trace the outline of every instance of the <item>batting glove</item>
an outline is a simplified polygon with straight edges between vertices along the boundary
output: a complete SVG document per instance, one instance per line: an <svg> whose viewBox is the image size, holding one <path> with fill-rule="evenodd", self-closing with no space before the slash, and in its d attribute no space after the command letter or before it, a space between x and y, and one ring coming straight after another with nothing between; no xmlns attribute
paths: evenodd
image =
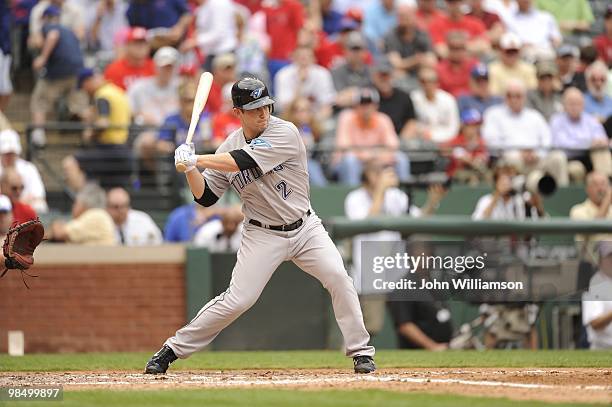
<svg viewBox="0 0 612 407"><path fill-rule="evenodd" d="M193 143L188 144L183 144L176 148L175 153L175 165L182 163L187 167L186 171L190 171L196 168L197 158L195 154L195 147Z"/></svg>

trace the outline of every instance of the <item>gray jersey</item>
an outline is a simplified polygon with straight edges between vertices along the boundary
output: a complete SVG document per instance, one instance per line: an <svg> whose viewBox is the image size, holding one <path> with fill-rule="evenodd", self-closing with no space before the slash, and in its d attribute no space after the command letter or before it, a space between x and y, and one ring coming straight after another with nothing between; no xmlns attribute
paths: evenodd
<svg viewBox="0 0 612 407"><path fill-rule="evenodd" d="M242 211L247 219L254 219L269 225L279 225L291 223L301 218L310 207L309 196L309 181L307 169L307 155L305 146L297 128L290 122L271 116L268 126L261 135L247 143L241 128L230 134L216 152L223 153L238 149L244 150L258 164L258 168L235 172L225 172L207 169L203 172L207 185L219 197L231 186L238 193L243 203Z"/></svg>

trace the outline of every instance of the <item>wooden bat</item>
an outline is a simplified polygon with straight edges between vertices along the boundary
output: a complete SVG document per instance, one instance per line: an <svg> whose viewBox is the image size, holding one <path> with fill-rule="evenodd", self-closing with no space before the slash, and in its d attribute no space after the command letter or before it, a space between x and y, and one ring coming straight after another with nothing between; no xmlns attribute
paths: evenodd
<svg viewBox="0 0 612 407"><path fill-rule="evenodd" d="M191 143L195 130L200 118L200 116L204 108L208 98L214 76L209 72L204 72L200 77L194 101L191 118L186 140L186 144ZM186 167L183 163L178 163L176 166L176 170L180 172L186 172Z"/></svg>

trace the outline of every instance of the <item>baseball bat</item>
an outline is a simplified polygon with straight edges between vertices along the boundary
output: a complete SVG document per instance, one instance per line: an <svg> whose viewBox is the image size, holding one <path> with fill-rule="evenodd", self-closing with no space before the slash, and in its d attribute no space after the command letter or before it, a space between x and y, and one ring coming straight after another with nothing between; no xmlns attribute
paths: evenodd
<svg viewBox="0 0 612 407"><path fill-rule="evenodd" d="M209 72L204 72L200 77L194 101L191 118L186 140L186 144L191 143L193 136L201 114L207 101L213 80L213 75ZM176 166L176 170L180 172L186 172L186 166L179 162Z"/></svg>

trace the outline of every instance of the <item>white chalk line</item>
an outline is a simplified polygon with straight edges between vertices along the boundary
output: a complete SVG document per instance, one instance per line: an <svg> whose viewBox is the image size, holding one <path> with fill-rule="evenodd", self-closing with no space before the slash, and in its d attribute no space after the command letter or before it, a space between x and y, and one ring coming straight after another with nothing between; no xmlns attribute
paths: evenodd
<svg viewBox="0 0 612 407"><path fill-rule="evenodd" d="M527 389L569 389L595 391L612 391L612 386L598 385L557 385L530 383L520 383L482 380L471 380L447 378L423 377L405 377L398 375L385 375L333 377L326 378L322 377L310 378L306 377L286 378L271 377L258 379L251 379L244 375L229 377L198 375L192 375L186 380L180 380L180 375L168 375L166 379L155 379L142 381L143 375L130 374L129 378L139 379L134 381L119 380L115 381L109 380L87 381L66 381L53 383L45 382L44 385L91 386L126 385L146 385L163 384L172 385L176 384L203 385L214 387L268 386L285 386L331 384L342 384L363 382L394 383L392 382L405 383L426 384L430 383L437 384L455 384L471 386L501 387ZM111 379L107 374L99 378ZM177 377L179 380L171 380Z"/></svg>

